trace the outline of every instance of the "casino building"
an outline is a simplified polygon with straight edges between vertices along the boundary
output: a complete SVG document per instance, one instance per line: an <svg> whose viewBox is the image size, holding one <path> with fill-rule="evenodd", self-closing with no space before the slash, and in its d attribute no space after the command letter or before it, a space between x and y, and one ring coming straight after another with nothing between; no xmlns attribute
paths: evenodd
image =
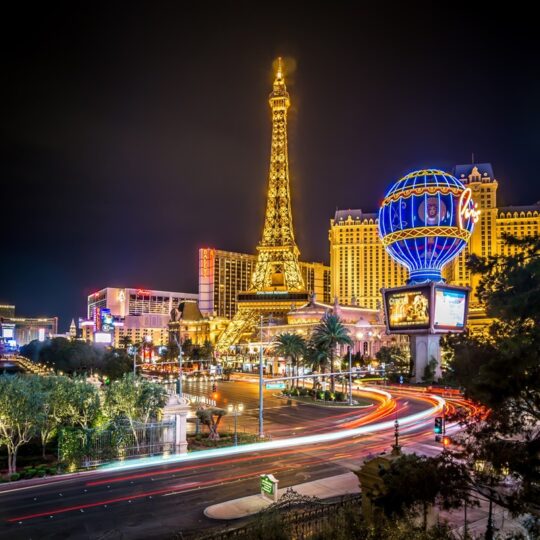
<svg viewBox="0 0 540 540"><path fill-rule="evenodd" d="M182 315L182 333L183 339L189 338L195 344L202 345L207 340L213 343L227 322L215 317L204 317L197 305L198 294L130 288L107 287L88 296L87 311L87 319L78 321L83 340L101 343L122 348L127 340L135 344L146 340L157 347L167 345L169 337L168 326L171 309L178 308Z"/></svg>
<svg viewBox="0 0 540 540"><path fill-rule="evenodd" d="M237 296L239 292L249 289L252 277L255 270L257 259L256 255L219 250L211 248L200 248L199 253L199 306L203 314L212 315L232 319L237 311ZM318 262L309 263L305 262L299 262L300 270L308 291L315 293L318 299L327 303L331 302L330 289L330 267Z"/></svg>
<svg viewBox="0 0 540 540"><path fill-rule="evenodd" d="M340 304L357 305L373 309L380 307L381 299L380 289L404 285L408 277L406 270L386 253L378 234L378 218L376 213L365 213L360 210L338 210L330 222L329 239L330 243L331 295L337 297ZM540 235L540 202L529 206L497 207L497 181L490 163L456 165L453 175L472 190L472 196L481 212L468 246L444 270L443 276L452 284L472 287L471 304L471 317L482 317L475 292L478 281L478 276L472 276L466 269L465 262L469 254L484 256L512 253L517 248L504 245L503 236L505 232L519 237Z"/></svg>

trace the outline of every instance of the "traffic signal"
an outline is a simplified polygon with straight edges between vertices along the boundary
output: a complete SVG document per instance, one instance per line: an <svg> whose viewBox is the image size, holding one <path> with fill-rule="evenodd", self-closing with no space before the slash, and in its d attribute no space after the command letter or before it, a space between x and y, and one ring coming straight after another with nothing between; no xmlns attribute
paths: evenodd
<svg viewBox="0 0 540 540"><path fill-rule="evenodd" d="M443 418L441 417L435 417L434 428L434 433L437 434L442 434L443 430Z"/></svg>
<svg viewBox="0 0 540 540"><path fill-rule="evenodd" d="M442 442L443 446L447 447L451 445L452 443L452 441L450 437L446 436L444 436L442 440Z"/></svg>
<svg viewBox="0 0 540 540"><path fill-rule="evenodd" d="M214 383L212 387L212 393L216 393L217 391L217 385Z"/></svg>

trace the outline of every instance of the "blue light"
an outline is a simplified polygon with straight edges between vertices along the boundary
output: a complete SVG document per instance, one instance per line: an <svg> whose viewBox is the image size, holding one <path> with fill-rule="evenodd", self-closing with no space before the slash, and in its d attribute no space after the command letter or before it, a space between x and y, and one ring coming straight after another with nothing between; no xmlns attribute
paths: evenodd
<svg viewBox="0 0 540 540"><path fill-rule="evenodd" d="M413 171L398 181L388 190L379 210L379 234L389 255L409 270L409 283L417 283L427 281L443 281L441 274L443 266L457 256L466 245L471 234L479 213L475 204L470 197L470 190L452 175L436 169Z"/></svg>

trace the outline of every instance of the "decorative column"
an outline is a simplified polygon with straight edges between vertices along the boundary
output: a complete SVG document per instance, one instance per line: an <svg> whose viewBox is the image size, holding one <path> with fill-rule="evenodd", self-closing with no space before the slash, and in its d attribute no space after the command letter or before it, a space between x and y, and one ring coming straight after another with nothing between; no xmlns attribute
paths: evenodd
<svg viewBox="0 0 540 540"><path fill-rule="evenodd" d="M168 402L164 408L163 413L165 421L171 424L165 429L165 440L171 444L171 449L172 453L177 454L187 453L187 415L190 410L190 401L186 398L181 398L176 394L170 394Z"/></svg>

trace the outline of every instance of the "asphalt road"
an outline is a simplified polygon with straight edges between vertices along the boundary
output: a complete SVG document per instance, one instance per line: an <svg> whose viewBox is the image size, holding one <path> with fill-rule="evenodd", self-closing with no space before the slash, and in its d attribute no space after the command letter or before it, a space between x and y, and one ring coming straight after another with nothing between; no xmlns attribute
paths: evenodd
<svg viewBox="0 0 540 540"><path fill-rule="evenodd" d="M27 488L22 484L12 484L10 492L0 492L0 539L130 539L169 538L179 531L200 530L219 524L206 518L202 511L209 505L259 492L259 473L272 473L280 479L280 488L342 473L358 466L364 457L388 449L393 441L393 429L376 434L301 447L200 460L194 462L118 472L92 473ZM373 412L343 411L303 405L291 407L279 399L273 404L269 397L268 424L275 432L285 424L287 436L291 429L304 430L304 434L322 433L356 425L370 418ZM430 420L403 431L400 443L424 452L435 452ZM230 396L224 385L220 385L221 399L241 399L251 406L254 390L245 383L229 383ZM409 414L430 407L423 399L405 395L396 399L398 415ZM389 411L384 419L393 418L395 412Z"/></svg>

